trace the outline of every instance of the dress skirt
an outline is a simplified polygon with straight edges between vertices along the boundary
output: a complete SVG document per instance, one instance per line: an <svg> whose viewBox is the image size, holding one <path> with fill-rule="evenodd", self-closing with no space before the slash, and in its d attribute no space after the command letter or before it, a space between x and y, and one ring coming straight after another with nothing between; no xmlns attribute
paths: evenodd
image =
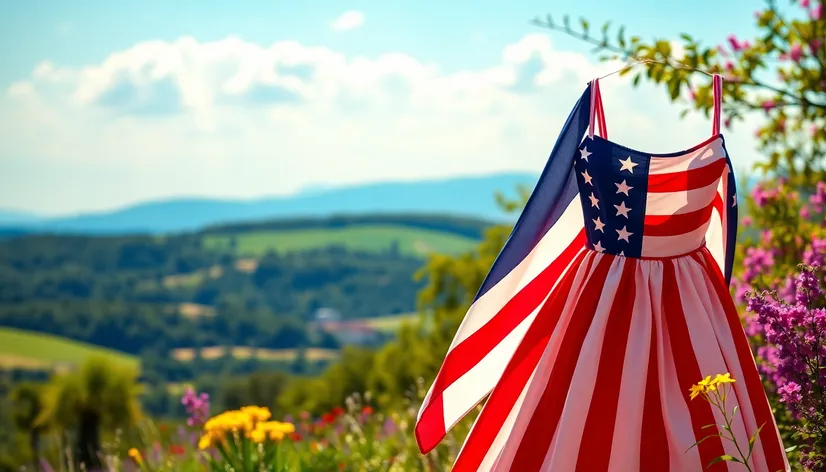
<svg viewBox="0 0 826 472"><path fill-rule="evenodd" d="M692 444L723 429L704 425L725 423L722 413L702 398L689 399L690 387L709 375L729 373L735 381L725 405L730 418L736 404L731 428L742 450L747 451L749 439L764 424L749 462L754 472L774 472L791 470L744 330L722 275L705 246L690 253L674 257L653 259L624 257L583 249L542 306L480 413L455 463L453 471L656 472L745 471L743 465L725 461L706 468L713 459L724 454L741 457L732 442L715 436L692 448Z"/></svg>

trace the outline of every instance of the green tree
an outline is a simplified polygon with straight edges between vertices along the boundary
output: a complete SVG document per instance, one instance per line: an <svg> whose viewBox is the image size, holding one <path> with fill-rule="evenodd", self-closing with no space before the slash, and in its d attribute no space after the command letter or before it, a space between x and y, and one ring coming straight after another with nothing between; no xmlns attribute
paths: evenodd
<svg viewBox="0 0 826 472"><path fill-rule="evenodd" d="M759 33L753 40L744 40L730 34L725 45L707 46L685 32L677 38L659 38L650 43L642 40L640 36L626 36L624 26L617 29L616 39L609 38L610 22L605 23L595 35L588 20L580 20L579 28L575 29L566 15L560 24L550 16L533 21L539 26L566 33L594 46L604 60L622 59L643 61L645 67L635 72L634 85L644 79L665 86L672 101L682 100L688 104L684 114L693 109L709 113L713 105L710 81L696 69L724 75L723 114L726 126L755 113L764 117L763 125L756 131L757 140L767 159L756 166L766 174L787 177L792 184L808 186L824 178L823 158L826 151L826 39L826 15L822 1L791 1L784 10L771 0L754 14ZM680 47L674 47L674 41L679 41Z"/></svg>
<svg viewBox="0 0 826 472"><path fill-rule="evenodd" d="M78 371L55 376L47 388L44 400L44 410L38 421L42 424L49 422L65 430L74 430L76 437L74 456L79 464L84 464L87 469L95 469L101 465L98 453L101 448L101 429L109 430L119 427L128 427L136 421L140 414L138 401L139 387L137 380L138 373L136 369L114 364L104 357L92 357L87 360Z"/></svg>
<svg viewBox="0 0 826 472"><path fill-rule="evenodd" d="M42 386L34 383L25 382L16 385L9 395L11 403L12 418L16 428L28 435L32 458L34 471L40 470L40 437L48 425L38 420L43 412Z"/></svg>

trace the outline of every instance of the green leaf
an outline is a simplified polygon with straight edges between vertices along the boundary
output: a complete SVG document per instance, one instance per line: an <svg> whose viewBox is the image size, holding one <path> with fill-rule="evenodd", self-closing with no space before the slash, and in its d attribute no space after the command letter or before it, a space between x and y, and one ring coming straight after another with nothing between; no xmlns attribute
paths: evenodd
<svg viewBox="0 0 826 472"><path fill-rule="evenodd" d="M691 42L693 41L692 37L689 35L685 33L681 33L683 34L680 34L680 37L686 41Z"/></svg>
<svg viewBox="0 0 826 472"><path fill-rule="evenodd" d="M742 461L730 455L722 455L718 457L717 457L707 464L706 468L707 468L719 462L726 461L730 461L739 463L743 463Z"/></svg>
<svg viewBox="0 0 826 472"><path fill-rule="evenodd" d="M602 25L602 32L603 34L607 34L607 32L610 27L610 21L607 22Z"/></svg>
<svg viewBox="0 0 826 472"><path fill-rule="evenodd" d="M581 21L581 25L583 29L583 31L587 34L589 27L589 22L585 19L583 18L579 21Z"/></svg>
<svg viewBox="0 0 826 472"><path fill-rule="evenodd" d="M795 446L791 446L785 449L785 452L791 452L797 449L798 447L798 445L793 445Z"/></svg>
<svg viewBox="0 0 826 472"><path fill-rule="evenodd" d="M626 42L624 36L625 27L622 25L619 29L618 36L618 42L620 46L623 50L626 46Z"/></svg>

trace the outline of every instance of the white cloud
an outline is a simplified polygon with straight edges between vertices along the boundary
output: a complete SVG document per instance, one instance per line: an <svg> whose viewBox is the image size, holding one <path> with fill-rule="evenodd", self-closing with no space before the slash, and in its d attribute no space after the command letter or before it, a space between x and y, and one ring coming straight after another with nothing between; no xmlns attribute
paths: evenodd
<svg viewBox="0 0 826 472"><path fill-rule="evenodd" d="M351 10L345 12L333 21L332 26L333 29L339 31L344 31L356 29L362 26L365 22L365 17L363 13L359 11Z"/></svg>
<svg viewBox="0 0 826 472"><path fill-rule="evenodd" d="M404 53L389 53L373 57L347 56L335 50L285 40L265 47L235 37L208 43L186 37L173 41L146 41L110 55L101 62L76 68L44 62L0 96L0 127L15 139L0 140L0 163L12 158L32 174L53 175L58 186L44 187L45 180L0 171L0 206L13 206L37 198L43 211L67 211L108 208L142 200L182 194L245 197L290 193L311 184L346 184L368 181L427 178L506 171L540 171L571 108L591 78L617 69L617 64L596 63L584 55L555 50L548 36L534 33L503 49L500 61L485 68L449 72ZM611 138L643 150L666 152L687 147L705 139L712 132L709 119L697 113L678 123L680 107L670 103L662 90L647 86L632 88L628 78L611 77L602 86ZM728 148L741 154L752 153L751 133L746 129L740 141L727 137Z"/></svg>

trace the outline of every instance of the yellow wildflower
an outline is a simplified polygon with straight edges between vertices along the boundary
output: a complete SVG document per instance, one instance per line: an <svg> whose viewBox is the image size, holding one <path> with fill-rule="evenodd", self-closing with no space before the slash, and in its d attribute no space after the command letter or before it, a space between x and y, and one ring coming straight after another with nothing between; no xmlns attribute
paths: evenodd
<svg viewBox="0 0 826 472"><path fill-rule="evenodd" d="M199 450L203 450L207 449L212 446L212 442L213 436L209 433L203 435L200 439L198 443L198 448Z"/></svg>
<svg viewBox="0 0 826 472"><path fill-rule="evenodd" d="M262 443L266 440L267 436L267 431L260 429L256 429L248 433L248 438L255 443Z"/></svg>
<svg viewBox="0 0 826 472"><path fill-rule="evenodd" d="M282 440L285 436L285 432L278 430L272 430L270 431L269 432L269 439L274 441L278 441Z"/></svg>
<svg viewBox="0 0 826 472"><path fill-rule="evenodd" d="M690 389L690 399L693 399L692 400L702 393L705 393L705 388L703 385L697 384L693 385Z"/></svg>
<svg viewBox="0 0 826 472"><path fill-rule="evenodd" d="M716 386L713 382L711 376L709 375L699 382L698 385L702 385L704 387L705 391L712 391L716 390Z"/></svg>
<svg viewBox="0 0 826 472"><path fill-rule="evenodd" d="M133 459L133 460L138 461L141 459L141 455L139 451L135 448L133 447L128 450L128 456Z"/></svg>
<svg viewBox="0 0 826 472"><path fill-rule="evenodd" d="M723 374L717 374L713 381L714 385L730 383L736 382L734 381L736 380L731 378L730 373L727 373Z"/></svg>
<svg viewBox="0 0 826 472"><path fill-rule="evenodd" d="M249 406L241 407L241 412L247 415L255 422L260 422L268 420L271 416L271 413L268 407Z"/></svg>

